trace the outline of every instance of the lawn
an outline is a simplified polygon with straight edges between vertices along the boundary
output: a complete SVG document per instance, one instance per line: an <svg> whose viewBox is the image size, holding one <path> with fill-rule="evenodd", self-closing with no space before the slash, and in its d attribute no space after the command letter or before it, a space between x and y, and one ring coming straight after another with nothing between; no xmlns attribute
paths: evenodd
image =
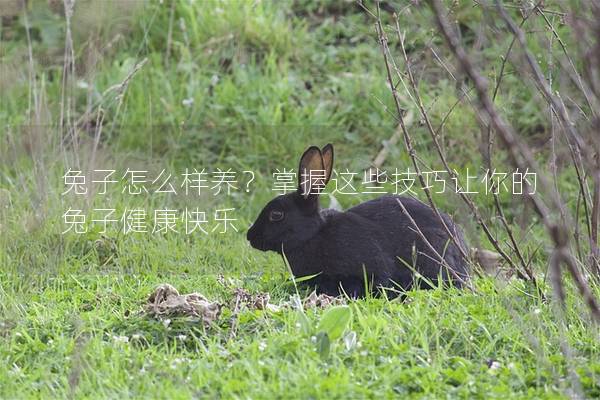
<svg viewBox="0 0 600 400"><path fill-rule="evenodd" d="M246 240L246 230L277 191L277 174L297 168L299 157L307 146L334 143L336 172L353 171L357 193L322 195L322 205L347 208L378 196L365 189L362 174L398 127L373 18L353 1L79 1L65 13L70 2L30 0L24 12L20 1L2 0L0 32L0 124L0 398L600 398L600 332L571 279L564 278L565 307L557 303L548 272L550 241L525 198L502 192L498 199L538 280L538 287L517 277L506 265L489 273L474 273L473 289L411 290L402 298L340 299L325 305L302 302L311 292L294 280L281 256L252 249ZM484 160L477 143L482 133L479 119L461 90L469 87L452 67L454 62L436 29L426 3L385 2L381 11L385 26L392 27L391 7L398 12L421 93L450 164L462 177L482 171ZM534 151L542 166L550 165L546 136L552 126L537 93L510 66L494 102ZM479 36L490 14L472 2L455 2L452 14L487 78L493 82L512 40L508 35ZM148 298L158 286L167 282L181 293L199 293L219 306L219 315L208 320L197 316L153 316L148 313ZM408 87L398 88L417 152L433 171L443 169ZM435 193L436 204L464 228L470 246L493 250L483 231L456 194ZM494 198L481 192L471 196L505 252L515 253L495 213ZM413 166L401 140L392 146L381 168L402 173ZM562 193L576 193L579 185L572 170L559 170L556 183ZM493 161L506 172L514 171L505 153L498 151ZM200 188L184 179L192 171L206 171ZM145 214L146 226L132 226L132 211ZM539 55L547 50L534 38L528 38L531 49ZM557 30L568 47L574 40L562 24ZM417 183L401 189L426 200ZM538 57L545 72L554 73L550 57ZM545 20L532 17L528 30L542 29ZM576 195L565 203L570 211L580 207ZM391 48L400 58L400 47L390 34ZM270 307L248 300L269 297ZM190 233L190 217L203 217ZM592 293L600 296L600 285L590 281ZM557 40L551 43L557 55L561 47Z"/></svg>

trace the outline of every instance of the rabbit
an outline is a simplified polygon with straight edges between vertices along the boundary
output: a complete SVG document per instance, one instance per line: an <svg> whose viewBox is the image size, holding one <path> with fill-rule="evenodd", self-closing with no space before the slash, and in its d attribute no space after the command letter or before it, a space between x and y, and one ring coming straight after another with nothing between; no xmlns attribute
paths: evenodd
<svg viewBox="0 0 600 400"><path fill-rule="evenodd" d="M379 295L383 292L388 296L395 297L412 288L430 288L438 285L441 277L443 286L463 287L469 280L469 268L465 258L467 246L461 230L448 215L440 213L446 226L453 236L453 241L432 208L414 198L395 195L386 195L360 204L345 211L319 208L319 195L331 177L334 158L333 146L328 144L320 150L317 146L310 146L301 157L298 172L298 187L296 191L276 197L267 204L247 232L247 239L253 248L263 251L274 251L285 257L295 277L315 276L303 282L314 287L318 292L333 296L344 295L354 298L364 297L368 293Z"/></svg>

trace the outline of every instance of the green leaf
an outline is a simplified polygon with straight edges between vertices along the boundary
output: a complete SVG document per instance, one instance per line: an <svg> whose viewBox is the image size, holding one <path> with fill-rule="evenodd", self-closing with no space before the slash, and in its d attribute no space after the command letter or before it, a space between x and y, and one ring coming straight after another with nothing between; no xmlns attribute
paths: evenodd
<svg viewBox="0 0 600 400"><path fill-rule="evenodd" d="M353 331L349 331L343 338L344 344L345 346L347 351L351 351L354 350L357 344L357 336L356 332Z"/></svg>
<svg viewBox="0 0 600 400"><path fill-rule="evenodd" d="M330 307L322 316L318 327L318 331L326 332L331 340L335 340L341 336L350 323L352 317L352 313L350 307L346 305L341 306Z"/></svg>
<svg viewBox="0 0 600 400"><path fill-rule="evenodd" d="M307 281L312 279L316 277L322 273L320 271L319 273L311 275L308 275L292 279L297 283L299 283Z"/></svg>
<svg viewBox="0 0 600 400"><path fill-rule="evenodd" d="M330 339L327 333L325 332L319 332L316 337L317 338L316 345L316 349L321 358L324 359L328 358L330 351Z"/></svg>
<svg viewBox="0 0 600 400"><path fill-rule="evenodd" d="M311 333L312 329L310 322L306 315L301 310L297 310L296 312L296 316L297 324L300 330L303 335L308 335Z"/></svg>

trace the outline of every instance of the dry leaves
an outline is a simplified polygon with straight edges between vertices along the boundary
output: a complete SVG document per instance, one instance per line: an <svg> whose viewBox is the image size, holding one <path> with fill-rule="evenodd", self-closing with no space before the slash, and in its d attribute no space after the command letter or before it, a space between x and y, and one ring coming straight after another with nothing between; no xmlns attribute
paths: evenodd
<svg viewBox="0 0 600 400"><path fill-rule="evenodd" d="M304 308L324 308L328 307L332 305L341 305L346 304L346 299L343 297L336 297L330 296L326 294L318 294L314 291L303 300L303 304Z"/></svg>
<svg viewBox="0 0 600 400"><path fill-rule="evenodd" d="M161 284L150 295L144 308L145 312L150 316L160 318L176 316L182 316L200 318L206 323L210 323L214 321L219 317L221 310L221 305L216 302L209 302L202 294L195 293L180 295L178 291L170 284Z"/></svg>
<svg viewBox="0 0 600 400"><path fill-rule="evenodd" d="M212 302L199 293L180 294L176 288L166 283L158 286L150 295L144 307L144 313L151 317L162 319L178 316L183 317L201 318L204 322L208 324L218 319L221 313L222 305L217 302ZM253 294L242 288L233 288L233 299L231 303L231 308L234 314L238 314L242 309L257 310L265 310L273 312L278 312L286 308L326 308L333 305L346 304L346 299L342 297L335 297L324 294L318 294L314 291L301 301L297 300L284 302L279 305L270 303L270 294L265 292Z"/></svg>
<svg viewBox="0 0 600 400"><path fill-rule="evenodd" d="M276 305L270 303L270 293L260 292L256 294L251 294L243 288L236 288L234 291L233 309L233 313L237 313L244 307L253 310L257 309L260 310L279 311L280 307Z"/></svg>

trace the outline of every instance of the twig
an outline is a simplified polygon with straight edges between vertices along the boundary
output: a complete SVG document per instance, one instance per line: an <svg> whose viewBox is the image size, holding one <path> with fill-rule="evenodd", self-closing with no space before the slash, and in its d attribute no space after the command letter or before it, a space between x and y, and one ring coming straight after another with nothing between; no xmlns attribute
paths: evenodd
<svg viewBox="0 0 600 400"><path fill-rule="evenodd" d="M169 22L168 26L167 39L165 55L165 62L168 69L169 66L170 58L172 43L172 37L174 17L174 14L176 2L172 0L169 15Z"/></svg>
<svg viewBox="0 0 600 400"><path fill-rule="evenodd" d="M447 161L438 139L438 135L434 129L428 114L425 108L413 74L404 44L404 39L400 32L399 20L396 16L395 20L396 24L396 30L405 64L407 73L412 91L412 96L416 101L417 105L434 145L439 158L442 162L446 170L453 179L458 183L458 177L455 172L449 165ZM535 278L531 271L527 271L529 275L524 275L502 248L483 219L475 204L463 190L457 190L458 194L468 207L478 223L481 227L494 247L511 266L516 271L518 276L524 280L530 280L537 286ZM523 259L523 266L525 264Z"/></svg>
<svg viewBox="0 0 600 400"><path fill-rule="evenodd" d="M513 163L522 170L531 169L535 171L540 171L528 147L519 140L512 128L498 113L487 93L487 85L481 74L474 66L452 29L439 0L429 0L439 29L450 49L467 75L474 83L480 105L480 110L485 113L496 131L500 136L508 150ZM570 273L576 281L579 290L586 300L592 316L596 322L600 322L600 309L597 303L575 265L571 265L571 257L567 246L568 238L565 227L557 224L550 219L550 211L537 195L533 194L530 197L536 211L543 221L555 245L555 251L559 249ZM561 202L556 192L551 189L543 173L538 180L544 192L549 195L551 207L555 210L560 210ZM520 42L523 43L522 31L521 36L517 36Z"/></svg>
<svg viewBox="0 0 600 400"><path fill-rule="evenodd" d="M404 140L405 145L420 182L421 186L425 193L432 208L445 230L457 247L465 260L469 260L469 255L466 250L462 248L458 241L448 227L436 206L430 191L426 184L421 170L416 157L416 152L412 143L412 139L406 127L403 116L403 111L399 101L399 95L393 80L389 59L390 55L387 38L384 33L380 14L379 3L377 3L377 19L376 24L379 41L382 49L384 61L386 69L388 83L391 91Z"/></svg>
<svg viewBox="0 0 600 400"><path fill-rule="evenodd" d="M439 262L452 274L453 278L457 279L461 284L466 285L469 289L474 290L474 289L467 279L468 279L468 275L466 276L460 276L454 268L448 264L444 257L437 251L422 232L417 224L405 207L400 199L396 199L397 202L402 210L403 214L405 214L413 226L415 231L428 248L431 250L438 259ZM456 245L460 250L462 245Z"/></svg>
<svg viewBox="0 0 600 400"><path fill-rule="evenodd" d="M570 140L577 145L577 150L583 159L591 166L595 165L593 155L577 131L576 131L564 104L552 92L552 90L544 78L542 70L527 46L524 32L514 22L508 14L500 2L496 0L496 6L502 19L504 20L509 30L517 39L524 52L524 56L531 71L535 82L539 89L546 99L552 106L560 120ZM594 175L594 179L597 183L598 178Z"/></svg>
<svg viewBox="0 0 600 400"><path fill-rule="evenodd" d="M389 153L389 149L395 145L401 137L402 135L401 125L398 125L393 134L383 145L371 164L370 168L380 168L385 161ZM406 126L410 126L412 124L414 117L414 113L410 109L404 119L404 121Z"/></svg>
<svg viewBox="0 0 600 400"><path fill-rule="evenodd" d="M583 94L587 104L589 108L593 115L597 115L597 101L595 106L592 105L592 101L590 97L590 89L586 87L585 83L576 68L572 58L569 53L565 44L552 24L546 15L549 12L539 5L535 7L535 8L543 18L547 27L551 30L552 34L559 44L564 54L573 73L574 73L575 79L571 79ZM572 76L569 74L570 78Z"/></svg>
<svg viewBox="0 0 600 400"><path fill-rule="evenodd" d="M533 272L530 268L528 263L526 263L515 238L512 230L508 224L503 211L500 205L498 194L492 189L492 194L494 198L494 204L499 215L504 229L507 233L519 260L525 271L526 275L521 272L512 261L505 252L500 252L501 256L509 263L512 269L516 272L518 277L524 280L535 280ZM499 75L494 89L492 102L496 98L504 73L506 62L516 40L514 37L503 59ZM481 123L488 126L488 133L487 138L488 148L487 155L483 154L488 166L488 175L492 170L492 154L493 138L491 134L492 128L490 124ZM433 49L431 49L434 56L454 80L457 81L456 77L452 73ZM463 88L462 93L464 97L466 97L470 104L474 106L467 92L466 93ZM491 243L497 242L496 238L491 239L487 233L490 230L483 229ZM521 24L522 25L527 21L528 16L525 16ZM540 288L535 284L539 294L543 296ZM442 126L435 131L439 132Z"/></svg>
<svg viewBox="0 0 600 400"><path fill-rule="evenodd" d="M584 208L587 213L587 206L586 185L579 169L578 162L583 164L583 160L593 172L592 177L596 188L600 186L600 172L596 160L596 156L591 152L581 136L577 131L571 121L565 106L558 94L553 95L549 84L544 78L540 67L535 58L528 49L523 31L513 23L514 22L503 7L499 0L496 0L496 7L502 18L511 32L516 37L524 52L524 56L531 71L532 71L535 83L548 102L550 106L561 122L565 133L567 133L567 141L572 152L574 152L573 161L577 174L580 187L583 193L584 203ZM588 219L588 226L592 251L592 259L597 243L597 235L594 239L589 224L591 223ZM599 213L596 209L596 218Z"/></svg>

